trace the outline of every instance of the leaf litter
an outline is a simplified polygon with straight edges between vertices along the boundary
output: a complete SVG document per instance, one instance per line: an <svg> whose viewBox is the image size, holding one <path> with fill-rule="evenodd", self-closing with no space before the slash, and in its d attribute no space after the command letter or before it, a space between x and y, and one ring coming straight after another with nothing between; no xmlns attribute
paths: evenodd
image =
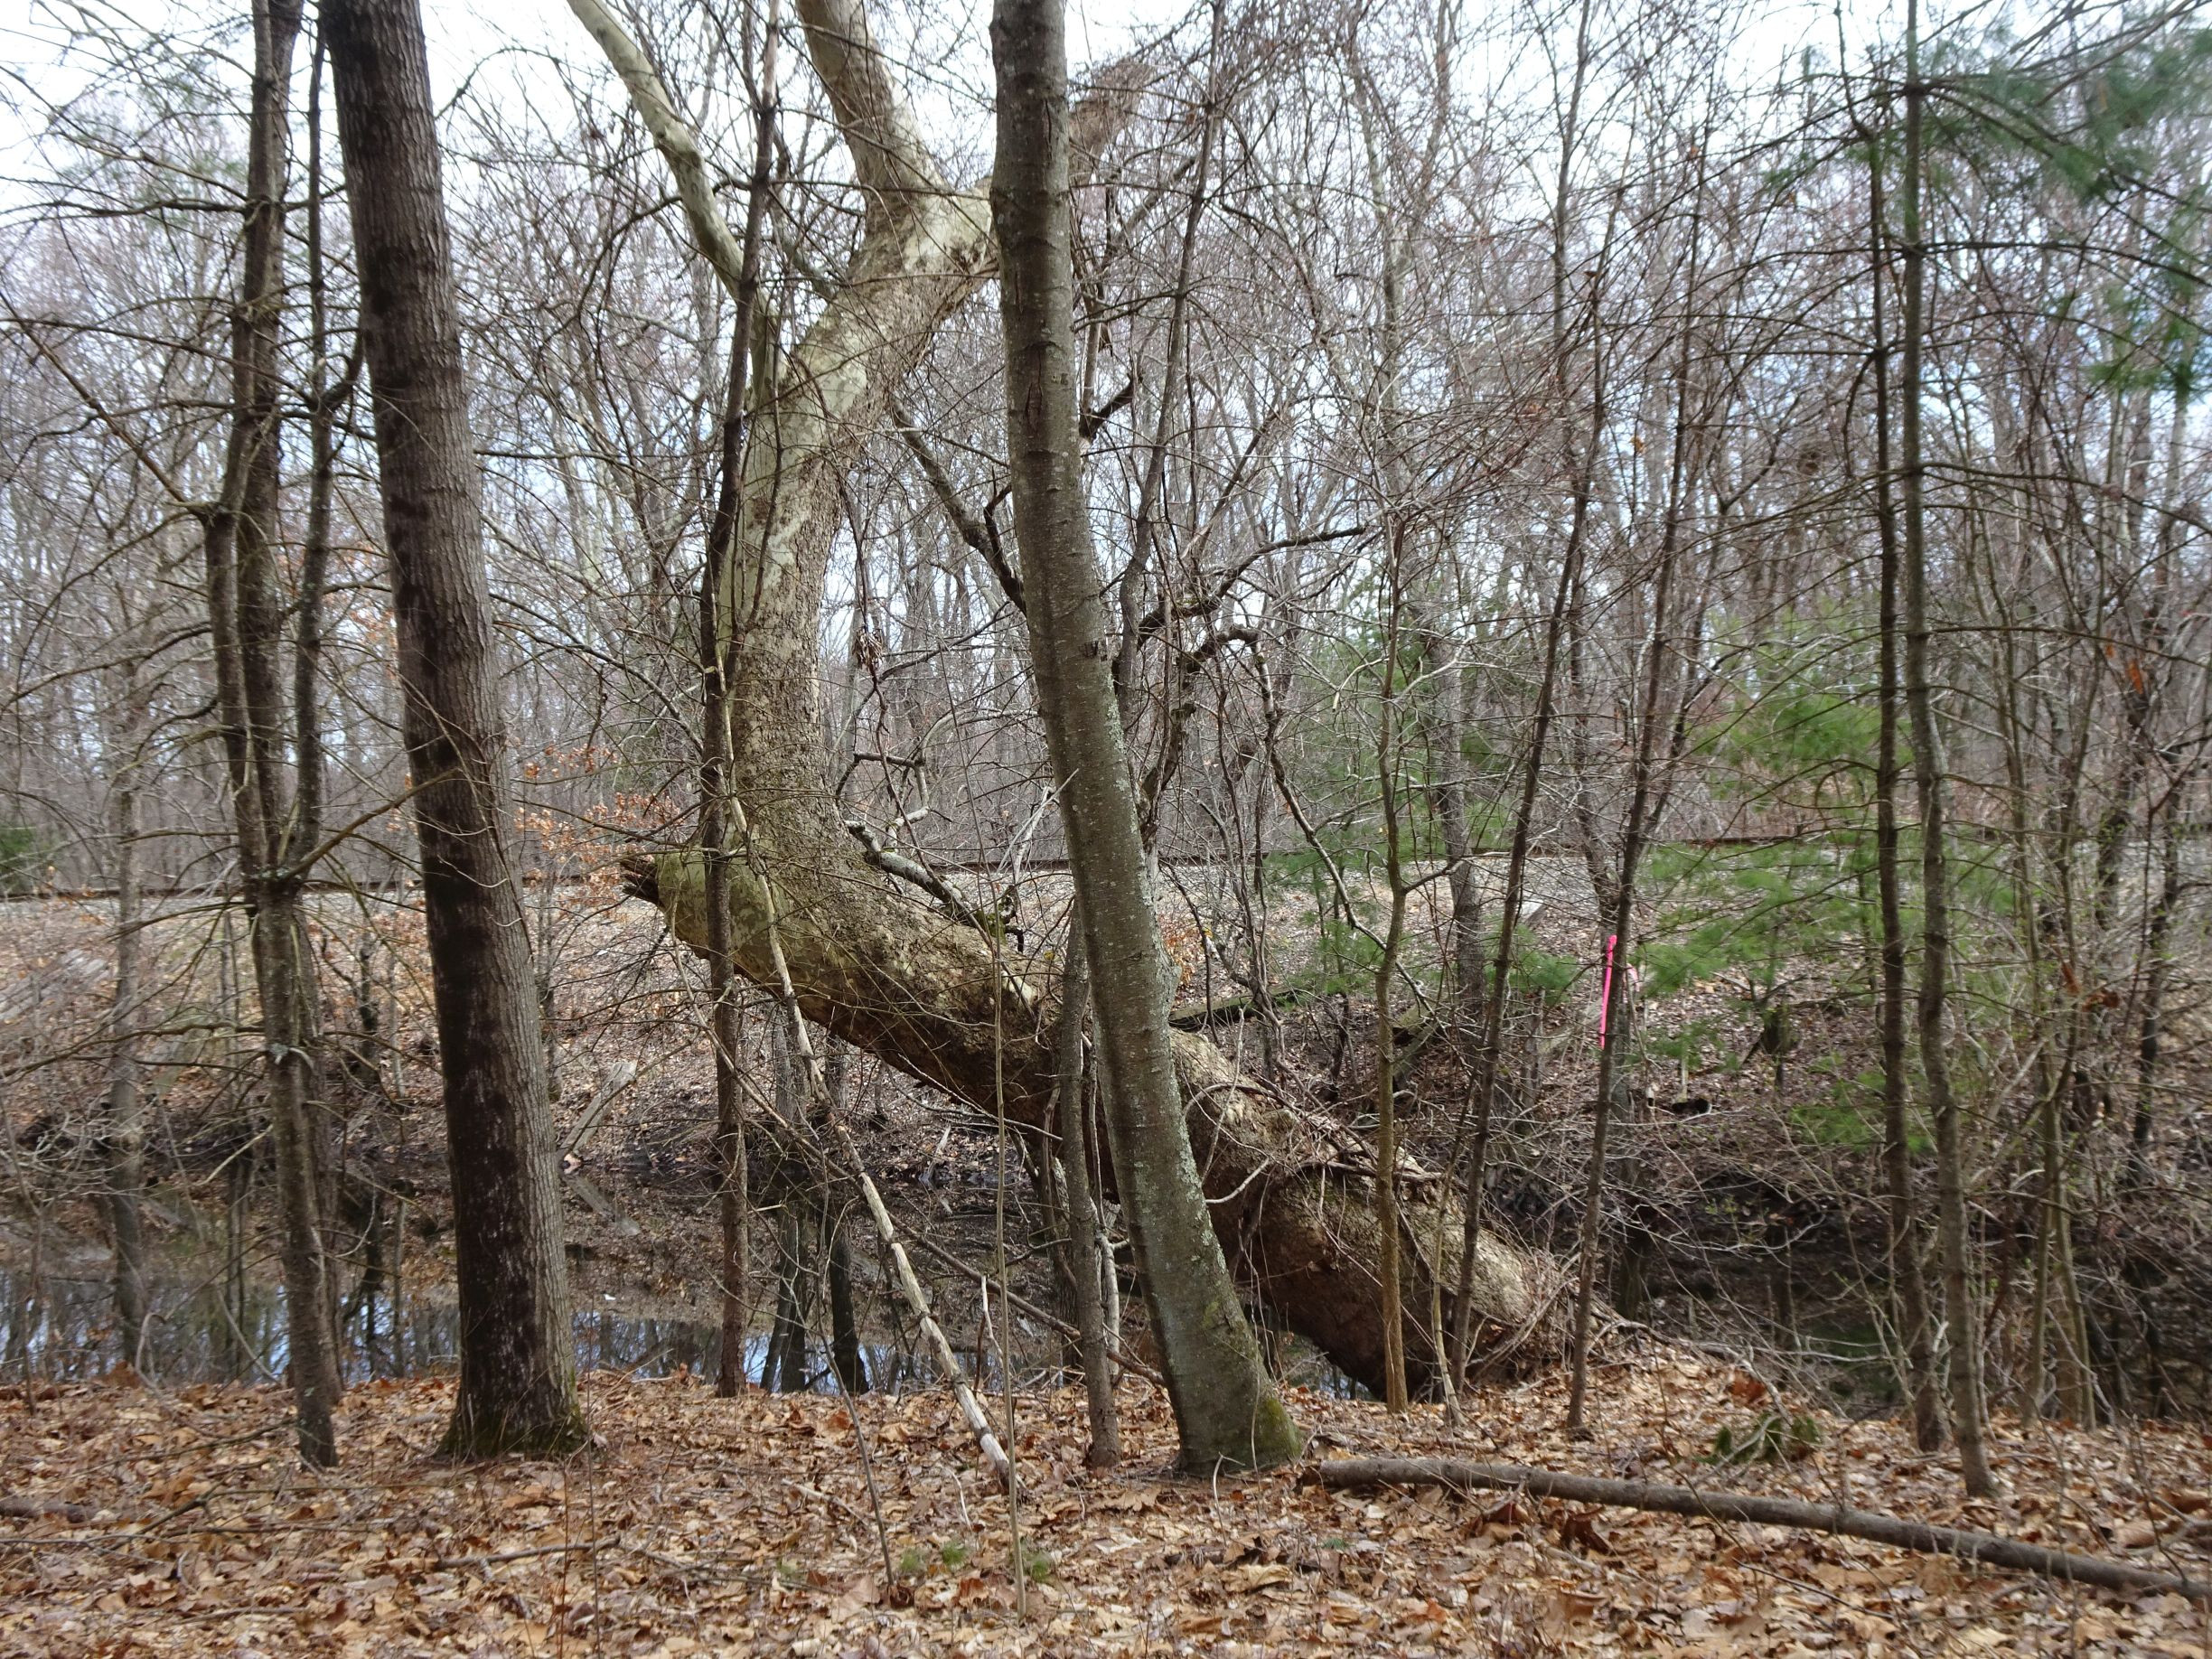
<svg viewBox="0 0 2212 1659"><path fill-rule="evenodd" d="M454 1466L432 1456L452 1401L450 1378L376 1382L354 1388L341 1416L344 1467L321 1475L298 1466L278 1390L206 1385L169 1392L117 1382L0 1389L0 1654L50 1655L601 1655L665 1659L694 1654L1968 1654L1995 1652L2207 1655L2206 1612L2174 1595L2122 1598L1832 1537L1487 1494L1324 1491L1303 1465L1259 1476L1177 1476L1165 1397L1135 1378L1123 1383L1124 1467L1088 1471L1079 1391L1019 1397L1017 1562L1006 1501L943 1394L717 1397L703 1378L585 1377L598 1446L576 1460ZM1358 1454L1452 1455L1833 1501L1994 1531L2202 1577L2212 1569L2212 1440L2202 1430L2147 1424L2097 1431L2001 1420L1992 1439L2007 1498L1964 1504L1951 1460L1917 1455L1900 1427L1789 1407L1820 1429L1771 1461L1717 1457L1769 1399L1734 1367L1684 1350L1648 1345L1600 1369L1593 1436L1566 1436L1560 1379L1476 1391L1460 1430L1424 1407L1394 1422L1375 1404L1291 1391L1316 1458Z"/></svg>

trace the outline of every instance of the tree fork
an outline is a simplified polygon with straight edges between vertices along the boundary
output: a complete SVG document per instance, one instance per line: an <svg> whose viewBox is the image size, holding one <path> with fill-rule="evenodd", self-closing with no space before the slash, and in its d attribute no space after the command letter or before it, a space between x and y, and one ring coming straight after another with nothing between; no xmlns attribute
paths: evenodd
<svg viewBox="0 0 2212 1659"><path fill-rule="evenodd" d="M718 614L746 619L728 651L729 794L745 804L746 856L728 871L734 963L755 984L779 985L767 919L774 914L796 1000L808 1017L911 1075L989 1111L994 1108L992 1031L1006 1032L1006 1109L1031 1128L1046 1122L1054 1078L1044 976L995 959L983 934L899 888L856 848L826 774L820 738L819 632L844 471L881 423L941 323L978 288L996 258L987 200L945 183L930 162L857 0L794 0L811 58L852 153L867 216L858 249L805 332L759 387L745 446L742 520ZM1371 1267L1380 1246L1365 1193L1348 1190L1336 1141L1233 1068L1204 1038L1177 1032L1169 1045L1214 1228L1244 1280L1354 1377L1380 1388L1383 1342ZM1477 1243L1470 1295L1480 1325L1516 1334L1515 1358L1537 1364L1564 1350L1554 1267L1487 1233ZM658 903L677 936L696 950L707 947L704 855L686 848L632 869L632 890ZM1141 66L1115 66L1071 112L1071 143L1078 155L1092 155L1124 119ZM686 197L696 239L726 286L736 283L739 262L714 257L735 247L709 192ZM642 98L631 94L664 151L689 139L665 99ZM1406 1345L1414 1387L1430 1385L1429 1336L1409 1322ZM1430 1195L1408 1195L1407 1231L1428 1237ZM1429 1264L1415 1261L1405 1305L1427 1306ZM621 68L623 40L594 28ZM1461 1236L1456 1203L1437 1237ZM1452 1283L1457 1252L1436 1267Z"/></svg>

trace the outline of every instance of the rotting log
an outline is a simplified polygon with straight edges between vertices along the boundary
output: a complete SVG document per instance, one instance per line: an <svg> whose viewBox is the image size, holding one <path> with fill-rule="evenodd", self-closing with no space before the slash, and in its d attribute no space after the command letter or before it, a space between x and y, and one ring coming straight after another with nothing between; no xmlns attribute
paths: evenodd
<svg viewBox="0 0 2212 1659"><path fill-rule="evenodd" d="M1942 1555L2126 1593L2175 1593L2200 1602L2212 1600L2212 1580L2166 1573L2121 1561L2055 1550L1989 1532L1934 1524L1833 1504L1567 1474L1522 1466L1483 1464L1452 1458L1374 1458L1330 1459L1317 1466L1317 1480L1326 1487L1354 1490L1384 1486L1524 1491L1535 1496L1707 1519L1765 1524L1852 1537L1915 1552Z"/></svg>
<svg viewBox="0 0 2212 1659"><path fill-rule="evenodd" d="M915 1079L989 1112L998 1081L1009 1118L1039 1128L1045 1122L1054 1080L1046 980L1024 962L993 956L989 939L896 887L862 860L819 813L810 826L803 798L791 795L751 820L754 837L778 850L763 864L772 873L783 951L806 1016ZM1176 1032L1174 1047L1195 1152L1219 1234L1242 1282L1351 1377L1373 1388L1382 1380L1382 1335L1373 1267L1378 1245L1367 1168L1346 1158L1337 1132L1245 1077L1203 1036ZM1557 1359L1564 1345L1566 1307L1556 1266L1484 1232L1473 1281L1473 1324L1521 1370ZM1429 1306L1430 1243L1440 1236L1453 1252L1443 1266L1447 1308L1457 1275L1457 1206L1429 1184L1411 1186L1402 1200L1409 1375L1418 1389L1435 1383L1430 1337L1413 1317ZM633 868L632 888L661 906L677 935L695 947L705 938L701 858L685 850ZM739 965L750 977L771 979L760 888L748 871L732 876ZM1470 1352L1479 1366L1486 1350L1479 1339ZM1440 1230L1434 1208L1448 1204Z"/></svg>
<svg viewBox="0 0 2212 1659"><path fill-rule="evenodd" d="M1002 1092L1008 1116L1036 1127L1046 1121L1054 1078L1048 973L896 884L857 847L829 780L820 721L820 618L845 477L942 323L976 292L996 260L985 191L953 189L940 177L873 38L860 0L796 0L810 54L847 143L866 213L857 250L788 357L755 383L746 443L739 533L718 614L730 619L730 791L747 816L746 849L729 875L735 965L755 983L776 983L770 918L804 1015L901 1071L989 1112ZM1355 1380L1379 1385L1383 1345L1373 1264L1379 1255L1367 1158L1237 1072L1204 1037L1178 1032L1174 1048L1195 1155L1218 1233L1242 1282ZM1557 1269L1486 1233L1473 1277L1475 1321L1523 1365L1556 1357L1564 1344ZM703 856L684 848L633 868L631 889L660 904L677 936L698 950L707 942ZM1403 1205L1406 1308L1417 1317L1430 1306L1429 1242L1448 1241L1442 1283L1457 1281L1457 1210L1434 1184ZM1143 67L1121 65L1073 114L1077 151L1093 155L1125 117ZM1432 1344L1409 1319L1405 1345L1416 1387L1431 1379Z"/></svg>

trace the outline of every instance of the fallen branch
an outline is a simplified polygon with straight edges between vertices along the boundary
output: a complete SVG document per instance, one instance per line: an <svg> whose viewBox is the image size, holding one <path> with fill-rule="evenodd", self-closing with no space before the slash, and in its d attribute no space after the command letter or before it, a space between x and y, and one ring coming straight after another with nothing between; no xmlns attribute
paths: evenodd
<svg viewBox="0 0 2212 1659"><path fill-rule="evenodd" d="M569 1542L497 1552L455 1557L438 1557L433 1562L433 1570L444 1570L464 1568L477 1568L556 1554L591 1552L620 1545L617 1538L610 1536L584 1541Z"/></svg>
<svg viewBox="0 0 2212 1659"><path fill-rule="evenodd" d="M1703 1492L1683 1486L1561 1474L1532 1467L1438 1458L1347 1458L1318 1465L1320 1484L1337 1489L1386 1485L1524 1491L1538 1496L1710 1519L1782 1526L1849 1536L1917 1552L1945 1555L2114 1590L2131 1592L2173 1592L2201 1602L2212 1599L2212 1582L2046 1548L1987 1532L1929 1524L1844 1506L1762 1495Z"/></svg>
<svg viewBox="0 0 2212 1659"><path fill-rule="evenodd" d="M1004 1486L1011 1483L1011 1466L987 1415L970 1387L943 1332L933 1315L895 1225L867 1168L850 1130L841 1123L832 1123L831 1131L860 1190L879 1237L890 1256L895 1279L931 1348L942 1381L950 1387L986 1463Z"/></svg>
<svg viewBox="0 0 2212 1659"><path fill-rule="evenodd" d="M859 1148L848 1125L832 1118L827 1127L857 1184L893 1268L893 1278L929 1345L942 1380L952 1392L984 1460L1006 1489L1012 1490L1013 1472L1010 1457L966 1378L914 1271L892 1218L868 1171ZM811 1041L783 946L775 901L743 806L733 798L727 807L761 893L774 985L790 1023L791 1038L806 1077L808 1099L820 1105L827 1102L824 1070Z"/></svg>
<svg viewBox="0 0 2212 1659"><path fill-rule="evenodd" d="M994 1287L998 1293L1013 1307L1065 1337L1080 1341L1080 1333L1074 1326L1003 1287ZM1110 1336L1107 1343L1117 1363L1164 1389L1167 1383L1163 1375L1116 1338ZM913 1242L949 1269L970 1279L981 1277L978 1270L923 1234L916 1233Z"/></svg>

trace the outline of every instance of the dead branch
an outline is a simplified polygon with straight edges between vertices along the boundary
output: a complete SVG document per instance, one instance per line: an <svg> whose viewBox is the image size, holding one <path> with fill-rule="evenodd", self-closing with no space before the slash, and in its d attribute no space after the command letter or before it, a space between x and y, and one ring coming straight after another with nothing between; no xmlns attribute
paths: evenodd
<svg viewBox="0 0 2212 1659"><path fill-rule="evenodd" d="M1858 1538L1921 1553L1940 1554L2117 1591L2176 1593L2198 1601L2212 1601L2212 1583L2108 1560L2046 1548L1988 1532L1931 1524L1835 1504L1754 1495L1701 1492L1691 1487L1563 1474L1532 1467L1439 1458L1346 1458L1318 1465L1319 1483L1333 1488L1354 1488L1382 1485L1526 1491L1533 1495L1686 1516L1775 1525Z"/></svg>

